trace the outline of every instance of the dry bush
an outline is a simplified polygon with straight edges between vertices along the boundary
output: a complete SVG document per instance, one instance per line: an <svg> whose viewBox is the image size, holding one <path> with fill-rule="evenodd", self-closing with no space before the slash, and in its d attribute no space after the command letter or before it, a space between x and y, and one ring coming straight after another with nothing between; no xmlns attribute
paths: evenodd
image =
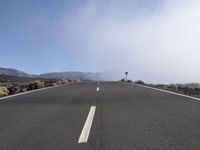
<svg viewBox="0 0 200 150"><path fill-rule="evenodd" d="M68 80L62 80L62 84L65 84L69 82Z"/></svg>
<svg viewBox="0 0 200 150"><path fill-rule="evenodd" d="M62 81L60 80L56 82L58 84L56 85L61 85L62 83Z"/></svg>
<svg viewBox="0 0 200 150"><path fill-rule="evenodd" d="M64 80L60 80L55 83L58 85L66 84L70 81L66 80L62 79Z"/></svg>
<svg viewBox="0 0 200 150"><path fill-rule="evenodd" d="M32 82L28 85L28 90L32 90L42 88L44 87L44 82L38 81L40 80L36 80Z"/></svg>
<svg viewBox="0 0 200 150"><path fill-rule="evenodd" d="M58 84L56 83L52 83L51 86L56 86Z"/></svg>
<svg viewBox="0 0 200 150"><path fill-rule="evenodd" d="M77 80L73 80L73 82L81 82L80 79L75 79Z"/></svg>
<svg viewBox="0 0 200 150"><path fill-rule="evenodd" d="M0 88L0 96L7 96L9 94L9 90L6 88L8 87L2 86Z"/></svg>

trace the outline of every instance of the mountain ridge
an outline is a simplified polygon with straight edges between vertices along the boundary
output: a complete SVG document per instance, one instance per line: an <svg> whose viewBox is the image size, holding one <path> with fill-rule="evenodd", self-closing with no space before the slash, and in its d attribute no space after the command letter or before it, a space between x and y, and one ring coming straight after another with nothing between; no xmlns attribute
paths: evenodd
<svg viewBox="0 0 200 150"><path fill-rule="evenodd" d="M32 76L30 75L29 74L22 71L18 70L14 68L6 68L0 67L0 75L8 75L20 77L28 77Z"/></svg>
<svg viewBox="0 0 200 150"><path fill-rule="evenodd" d="M20 77L24 77L39 78L44 78L61 79L72 79L89 80L98 80L99 76L100 78L100 73L85 72L77 71L73 71L57 72L50 72L37 75L33 74L29 74L23 71L13 68L6 68L0 67L0 75L4 75Z"/></svg>

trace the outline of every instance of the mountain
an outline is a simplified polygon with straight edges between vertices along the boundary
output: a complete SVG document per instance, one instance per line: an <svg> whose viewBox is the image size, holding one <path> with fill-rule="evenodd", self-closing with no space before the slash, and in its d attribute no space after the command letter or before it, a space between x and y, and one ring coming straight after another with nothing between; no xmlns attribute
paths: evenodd
<svg viewBox="0 0 200 150"><path fill-rule="evenodd" d="M4 68L0 67L0 75L5 75L19 77L26 77L37 78L41 78L58 79L72 79L89 80L98 80L100 78L100 74L98 73L82 72L68 71L70 72L58 72L46 73L38 75L32 75L16 69L12 68Z"/></svg>
<svg viewBox="0 0 200 150"><path fill-rule="evenodd" d="M41 78L48 78L63 79L73 79L88 80L98 80L99 76L99 73L81 72L75 72L72 71L68 72L56 72L41 74L38 76Z"/></svg>
<svg viewBox="0 0 200 150"><path fill-rule="evenodd" d="M0 67L0 75L7 75L11 76L24 77L30 77L32 76L22 71L12 68L4 68Z"/></svg>

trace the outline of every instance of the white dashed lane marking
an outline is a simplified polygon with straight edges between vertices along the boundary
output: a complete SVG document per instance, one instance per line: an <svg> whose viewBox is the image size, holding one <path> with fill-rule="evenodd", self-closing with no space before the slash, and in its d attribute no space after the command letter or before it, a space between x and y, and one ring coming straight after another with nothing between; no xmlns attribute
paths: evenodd
<svg viewBox="0 0 200 150"><path fill-rule="evenodd" d="M97 87L96 91L99 92L100 88L101 87Z"/></svg>
<svg viewBox="0 0 200 150"><path fill-rule="evenodd" d="M91 106L89 113L84 126L82 130L81 134L79 138L78 143L87 143L89 136L93 120L95 114L96 106Z"/></svg>

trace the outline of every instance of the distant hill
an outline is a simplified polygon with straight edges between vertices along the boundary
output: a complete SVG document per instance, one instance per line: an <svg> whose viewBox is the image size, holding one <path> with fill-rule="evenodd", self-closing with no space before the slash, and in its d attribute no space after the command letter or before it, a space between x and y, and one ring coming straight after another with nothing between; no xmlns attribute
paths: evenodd
<svg viewBox="0 0 200 150"><path fill-rule="evenodd" d="M0 75L7 75L11 76L24 77L30 77L32 76L22 71L16 70L18 69L10 68L4 68L0 67Z"/></svg>
<svg viewBox="0 0 200 150"><path fill-rule="evenodd" d="M75 72L71 71L67 72L58 72L46 73L38 75L32 75L16 69L12 68L4 68L0 67L0 75L14 76L17 77L26 77L37 78L41 78L58 79L72 79L89 80L98 80L100 78L100 74L98 73L82 72Z"/></svg>

